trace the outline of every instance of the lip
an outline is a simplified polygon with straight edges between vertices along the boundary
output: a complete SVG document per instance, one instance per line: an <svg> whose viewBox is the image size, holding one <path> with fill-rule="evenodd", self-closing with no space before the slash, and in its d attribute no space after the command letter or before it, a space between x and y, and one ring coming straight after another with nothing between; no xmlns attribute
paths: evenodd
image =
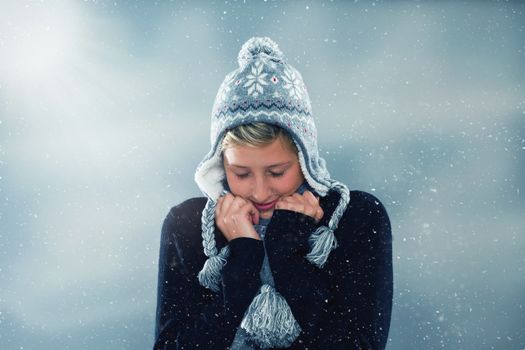
<svg viewBox="0 0 525 350"><path fill-rule="evenodd" d="M272 209L275 205L278 200L276 200L274 201L269 203L263 204L254 203L254 205L258 210L262 211L266 211Z"/></svg>

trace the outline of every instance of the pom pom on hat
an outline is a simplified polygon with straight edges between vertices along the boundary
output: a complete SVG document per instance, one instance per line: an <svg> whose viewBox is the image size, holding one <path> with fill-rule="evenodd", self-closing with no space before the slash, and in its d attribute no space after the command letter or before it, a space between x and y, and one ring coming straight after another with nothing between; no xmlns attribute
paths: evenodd
<svg viewBox="0 0 525 350"><path fill-rule="evenodd" d="M253 37L244 43L238 55L238 63L241 68L244 68L250 61L263 54L269 56L269 58L275 61L283 61L283 54L274 41L267 37Z"/></svg>

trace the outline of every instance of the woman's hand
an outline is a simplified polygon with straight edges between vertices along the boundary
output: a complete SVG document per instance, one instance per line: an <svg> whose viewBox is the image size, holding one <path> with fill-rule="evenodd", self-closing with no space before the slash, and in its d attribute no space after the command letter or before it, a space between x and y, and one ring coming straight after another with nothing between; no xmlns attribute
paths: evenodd
<svg viewBox="0 0 525 350"><path fill-rule="evenodd" d="M322 218L324 214L323 210L320 206L318 197L314 196L312 192L308 191L304 191L303 195L296 193L290 196L281 198L276 204L275 209L284 209L293 211L298 212L311 217L315 219L315 223L318 223Z"/></svg>
<svg viewBox="0 0 525 350"><path fill-rule="evenodd" d="M241 237L246 237L261 240L253 225L259 223L259 212L252 202L239 196L234 196L231 192L219 197L215 212L215 219L218 227L228 241Z"/></svg>

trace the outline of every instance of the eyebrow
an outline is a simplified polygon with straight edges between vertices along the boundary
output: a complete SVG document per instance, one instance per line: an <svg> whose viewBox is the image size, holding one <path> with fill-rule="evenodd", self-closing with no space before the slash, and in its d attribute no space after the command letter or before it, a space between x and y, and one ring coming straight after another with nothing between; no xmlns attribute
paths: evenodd
<svg viewBox="0 0 525 350"><path fill-rule="evenodd" d="M288 165L293 162L289 161L288 162L278 163L267 166L266 168L273 168L281 166ZM228 163L227 165L231 167L233 167L245 169L249 169L250 168L245 166L233 164Z"/></svg>

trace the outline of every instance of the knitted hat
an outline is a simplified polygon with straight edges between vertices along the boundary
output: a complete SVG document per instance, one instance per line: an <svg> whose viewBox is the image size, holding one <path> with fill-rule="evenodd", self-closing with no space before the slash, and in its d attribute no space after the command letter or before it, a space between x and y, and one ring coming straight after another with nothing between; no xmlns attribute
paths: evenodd
<svg viewBox="0 0 525 350"><path fill-rule="evenodd" d="M324 159L320 157L317 144L317 132L312 115L311 105L307 90L300 73L285 61L283 54L275 43L267 37L255 37L248 40L242 47L238 55L239 68L228 74L220 87L212 110L210 139L211 149L196 169L195 180L201 190L208 198L207 202L202 214L202 232L204 252L208 258L198 276L200 284L214 291L218 291L220 283L220 272L227 260L229 249L228 244L218 253L214 236L215 210L217 200L224 190L223 182L226 177L221 156L221 145L226 132L238 126L258 122L262 122L279 126L288 132L298 149L298 158L304 178L317 194L323 197L332 189L340 193L340 200L329 221L327 226L321 226L309 237L310 251L305 258L320 268L325 264L331 250L337 247L334 232L350 199L349 190L345 185L330 178ZM282 346L291 343L298 333L298 327L290 311L283 317L293 320L288 323L294 325L285 335L276 335L278 330L282 325L274 325L274 331L260 332L254 338L265 339L258 344L263 347ZM250 313L261 312L253 319L260 319L260 313L267 314L272 321L276 312L284 308L277 303L287 303L282 299L276 298L275 311L260 310ZM259 296L255 298L250 309L255 308L262 304L267 304L268 296L263 303L259 297L268 291L268 286L264 285ZM256 333L258 327L254 326L250 328ZM246 315L243 324L249 323ZM273 341L267 337L273 334Z"/></svg>

